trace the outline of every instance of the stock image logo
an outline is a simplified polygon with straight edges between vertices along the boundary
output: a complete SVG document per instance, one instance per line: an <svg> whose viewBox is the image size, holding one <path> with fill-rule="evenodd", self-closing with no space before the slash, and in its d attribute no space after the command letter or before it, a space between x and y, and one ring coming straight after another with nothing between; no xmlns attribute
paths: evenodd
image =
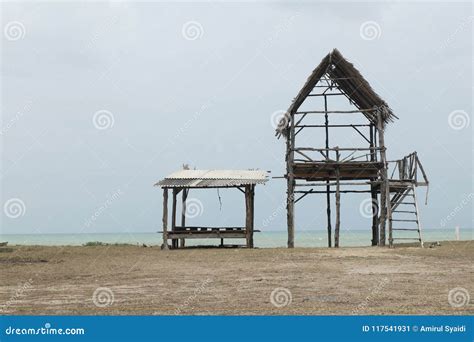
<svg viewBox="0 0 474 342"><path fill-rule="evenodd" d="M192 41L196 40L201 39L204 33L204 29L200 22L194 21L189 21L185 23L184 23L182 27L182 36L187 40Z"/></svg>
<svg viewBox="0 0 474 342"><path fill-rule="evenodd" d="M463 110L455 110L450 113L448 117L448 123L450 127L454 130L461 130L469 126L470 124L470 118L467 112Z"/></svg>
<svg viewBox="0 0 474 342"><path fill-rule="evenodd" d="M98 287L94 292L92 298L94 305L100 308L102 308L110 306L113 304L115 299L113 291L110 288L106 287Z"/></svg>
<svg viewBox="0 0 474 342"><path fill-rule="evenodd" d="M448 294L448 301L450 305L454 308L460 308L465 306L469 304L470 300L470 295L467 289L461 287L457 287L452 289L451 289Z"/></svg>
<svg viewBox="0 0 474 342"><path fill-rule="evenodd" d="M93 124L96 129L101 130L106 130L113 127L115 123L115 119L113 113L107 110L98 110L94 115L92 119Z"/></svg>
<svg viewBox="0 0 474 342"><path fill-rule="evenodd" d="M4 34L5 38L9 41L16 41L20 40L24 38L26 34L26 30L24 24L18 21L11 21L6 24L4 28Z"/></svg>
<svg viewBox="0 0 474 342"><path fill-rule="evenodd" d="M286 288L278 287L273 290L270 295L270 301L272 305L278 308L282 308L287 306L291 304L292 302L292 294L290 290Z"/></svg>
<svg viewBox="0 0 474 342"><path fill-rule="evenodd" d="M373 21L367 21L363 23L362 23L360 27L360 36L363 40L372 41L370 40L375 40L381 37L381 28L379 24L377 22Z"/></svg>
<svg viewBox="0 0 474 342"><path fill-rule="evenodd" d="M26 211L26 207L24 201L19 198L11 198L4 203L4 212L7 217L13 219L15 219L25 215Z"/></svg>
<svg viewBox="0 0 474 342"><path fill-rule="evenodd" d="M188 218L194 218L202 215L204 211L204 207L201 201L195 198L190 198L189 200L188 198L186 205L185 216Z"/></svg>

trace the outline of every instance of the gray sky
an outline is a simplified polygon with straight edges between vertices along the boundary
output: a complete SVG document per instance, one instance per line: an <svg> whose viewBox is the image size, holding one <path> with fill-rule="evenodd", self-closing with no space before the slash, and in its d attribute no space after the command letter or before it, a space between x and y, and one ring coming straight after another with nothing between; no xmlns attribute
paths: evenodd
<svg viewBox="0 0 474 342"><path fill-rule="evenodd" d="M346 3L292 4L278 3L203 3L199 4L141 3L2 3L1 71L2 153L1 173L2 215L1 233L155 232L161 228L161 191L152 184L187 163L196 168L244 169L253 168L271 170L274 177L284 173L284 140L274 138L273 113L286 109L312 70L331 49L336 48L358 68L375 89L389 104L400 119L388 128L386 138L389 159L396 159L417 149L432 184L428 206L421 206L424 228L452 229L455 225L472 228L472 122L472 12L471 3ZM203 214L189 221L198 224L244 224L244 199L240 192L221 190L222 206L220 211L216 190L191 192L203 205ZM273 217L266 230L286 230L285 181L276 179L256 189L256 227L260 229L265 218ZM324 196L308 196L298 204L296 214L297 229L326 229ZM370 230L370 220L359 213L359 205L368 195L343 196L342 228Z"/></svg>

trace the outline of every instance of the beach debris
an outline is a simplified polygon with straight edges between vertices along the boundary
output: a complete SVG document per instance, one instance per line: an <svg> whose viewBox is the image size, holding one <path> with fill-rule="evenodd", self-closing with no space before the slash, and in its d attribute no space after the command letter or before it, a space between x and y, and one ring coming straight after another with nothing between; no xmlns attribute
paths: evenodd
<svg viewBox="0 0 474 342"><path fill-rule="evenodd" d="M438 241L434 242L429 245L429 248L432 248L441 246L441 243Z"/></svg>

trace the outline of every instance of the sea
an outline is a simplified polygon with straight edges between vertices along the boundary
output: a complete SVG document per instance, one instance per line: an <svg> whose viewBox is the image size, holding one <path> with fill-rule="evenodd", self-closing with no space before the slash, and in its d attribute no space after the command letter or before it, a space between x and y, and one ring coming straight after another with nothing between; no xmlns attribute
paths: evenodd
<svg viewBox="0 0 474 342"><path fill-rule="evenodd" d="M32 245L55 246L81 246L93 242L98 242L106 244L125 244L153 246L161 245L163 236L159 233L144 232L140 233L72 234L0 234L0 242L8 242L8 245ZM428 242L463 240L473 240L473 229L460 229L458 232L454 229L428 229L422 231L423 241ZM254 233L254 247L267 248L286 247L287 239L287 231L264 231ZM327 232L319 230L296 231L295 236L295 247L327 247ZM340 247L371 246L371 230L341 230L340 235ZM209 245L219 245L220 239L187 239L186 246ZM230 245L242 245L246 242L242 239L226 239L224 243Z"/></svg>

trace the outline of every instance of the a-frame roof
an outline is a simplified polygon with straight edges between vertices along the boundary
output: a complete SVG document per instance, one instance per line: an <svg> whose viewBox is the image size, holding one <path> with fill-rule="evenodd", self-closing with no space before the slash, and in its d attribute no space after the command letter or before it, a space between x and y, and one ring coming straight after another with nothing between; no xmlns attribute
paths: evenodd
<svg viewBox="0 0 474 342"><path fill-rule="evenodd" d="M350 99L358 109L366 110L362 112L369 120L375 124L377 123L377 110L381 111L382 117L385 124L394 120L396 117L388 105L372 88L352 63L348 62L337 49L335 49L324 57L320 64L315 68L300 91L295 98L285 114L280 121L276 130L276 136L286 135L286 130L290 121L290 117L295 113L323 76L333 80L337 85ZM365 111L373 108L375 111Z"/></svg>

